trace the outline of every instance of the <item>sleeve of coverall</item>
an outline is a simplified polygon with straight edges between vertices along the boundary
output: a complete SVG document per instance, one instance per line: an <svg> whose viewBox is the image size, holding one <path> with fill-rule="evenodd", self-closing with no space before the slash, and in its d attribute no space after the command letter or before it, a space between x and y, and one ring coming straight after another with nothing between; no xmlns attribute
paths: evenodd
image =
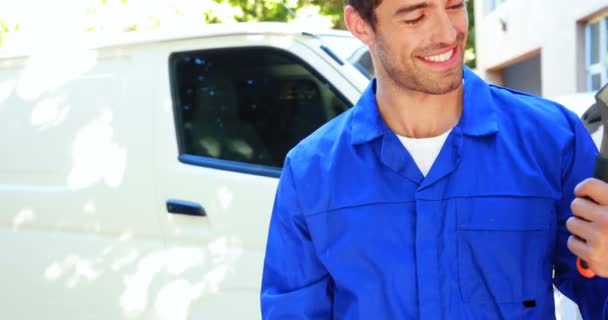
<svg viewBox="0 0 608 320"><path fill-rule="evenodd" d="M555 267L555 275L554 282L560 291L576 303L584 319L589 320L601 319L604 305L608 296L608 279L597 277L590 279L585 278L578 273L576 266L576 256L567 249L567 241L570 234L565 225L567 219L572 216L570 205L574 198L574 187L580 182L592 175L593 166L597 152L595 145L580 121L570 116L571 125L574 129L574 134L568 148L562 158L562 197L558 207L558 231Z"/></svg>
<svg viewBox="0 0 608 320"><path fill-rule="evenodd" d="M261 291L261 307L263 319L331 319L333 299L330 287L331 283L328 273L316 256L312 241L305 222L299 209L297 195L288 158L283 169L276 196L270 224L264 267Z"/></svg>

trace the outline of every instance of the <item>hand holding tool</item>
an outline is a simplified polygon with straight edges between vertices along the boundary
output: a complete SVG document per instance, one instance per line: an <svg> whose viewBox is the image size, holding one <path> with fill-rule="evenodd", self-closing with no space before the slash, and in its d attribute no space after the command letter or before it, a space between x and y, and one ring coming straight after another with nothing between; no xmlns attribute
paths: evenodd
<svg viewBox="0 0 608 320"><path fill-rule="evenodd" d="M596 101L595 105L599 110L601 117L601 121L603 125L603 134L599 153L596 158L593 177L608 183L608 83L603 88L599 90L595 96ZM595 276L595 273L591 270L586 262L580 258L577 258L577 269L581 275L587 278L591 278Z"/></svg>

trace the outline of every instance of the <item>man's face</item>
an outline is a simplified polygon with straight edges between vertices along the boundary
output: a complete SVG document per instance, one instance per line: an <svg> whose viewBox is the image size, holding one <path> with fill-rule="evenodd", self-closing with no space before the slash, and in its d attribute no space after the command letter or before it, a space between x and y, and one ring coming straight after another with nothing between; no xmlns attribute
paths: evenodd
<svg viewBox="0 0 608 320"><path fill-rule="evenodd" d="M464 52L468 30L468 17L464 0L384 0L376 9L377 21L374 34L369 45L377 64L378 72L386 76L402 89L430 94L445 94L458 88L461 84Z"/></svg>

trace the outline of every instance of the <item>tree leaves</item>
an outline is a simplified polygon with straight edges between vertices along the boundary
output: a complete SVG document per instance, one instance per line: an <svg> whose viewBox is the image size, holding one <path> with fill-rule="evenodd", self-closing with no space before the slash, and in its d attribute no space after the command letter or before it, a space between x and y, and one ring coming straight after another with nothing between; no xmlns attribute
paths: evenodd
<svg viewBox="0 0 608 320"><path fill-rule="evenodd" d="M293 21L304 22L317 25L322 23L334 28L345 29L344 19L343 15L345 0L177 0L170 3L163 0L150 1L149 6L147 0L93 0L93 7L88 7L82 14L88 23L82 28L87 31L92 32L112 30L133 31L160 28L172 25L178 20L191 21L199 21L209 23L229 22L266 21L289 22ZM465 58L467 65L475 68L476 61L475 56L474 1L467 1L467 10L469 14L470 27ZM19 30L19 23L10 24L5 20L0 19L0 47L6 38ZM112 15L123 17L129 12L137 12L141 17L133 16L132 22L124 19L110 19ZM161 11L153 11L154 3L164 3L167 10ZM164 21L172 21L164 25Z"/></svg>

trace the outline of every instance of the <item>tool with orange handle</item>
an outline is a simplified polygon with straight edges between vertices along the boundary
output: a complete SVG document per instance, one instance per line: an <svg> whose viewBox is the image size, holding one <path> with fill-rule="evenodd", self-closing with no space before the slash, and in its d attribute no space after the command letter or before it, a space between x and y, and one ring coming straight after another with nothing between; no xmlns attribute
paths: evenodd
<svg viewBox="0 0 608 320"><path fill-rule="evenodd" d="M596 158L593 177L608 183L608 84L599 90L595 96L596 101L595 106L599 111L601 117L601 121L603 125L603 134L599 153ZM582 258L577 258L576 266L581 275L587 278L591 278L595 276L595 273L591 270L586 262Z"/></svg>

